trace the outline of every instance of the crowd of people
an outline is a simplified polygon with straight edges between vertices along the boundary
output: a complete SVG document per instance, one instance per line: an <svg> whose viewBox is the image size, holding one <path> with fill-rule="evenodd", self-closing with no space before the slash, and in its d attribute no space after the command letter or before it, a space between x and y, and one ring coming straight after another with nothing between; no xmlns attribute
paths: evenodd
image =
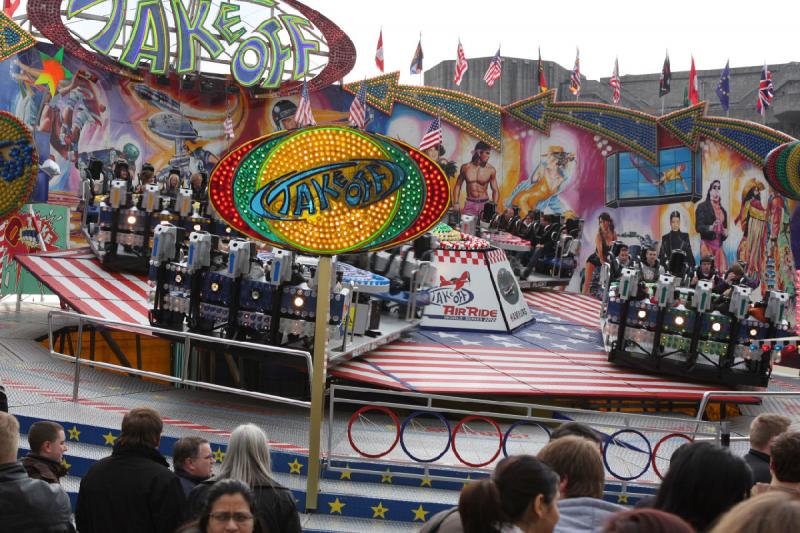
<svg viewBox="0 0 800 533"><path fill-rule="evenodd" d="M578 422L564 422L552 432L550 440L536 455L512 455L500 461L491 476L467 484L461 492L457 506L433 516L421 529L421 533L686 533L697 532L724 533L800 532L800 432L789 431L790 419L780 415L762 414L753 420L750 430L751 449L743 458L712 442L690 442L675 450L667 472L655 495L630 508L604 499L605 472L601 452L608 436ZM174 444L172 468L159 450L163 425L160 415L150 408L137 408L126 413L110 456L96 461L81 480L75 515L60 481L66 473L61 461L67 449L64 428L51 421L36 422L27 430L30 452L18 462L20 427L16 417L0 411L0 531L50 532L215 533L221 532L300 533L300 519L291 492L272 479L267 435L255 424L240 425L232 432L222 465L214 475L214 459L209 442L201 437L183 437Z"/></svg>

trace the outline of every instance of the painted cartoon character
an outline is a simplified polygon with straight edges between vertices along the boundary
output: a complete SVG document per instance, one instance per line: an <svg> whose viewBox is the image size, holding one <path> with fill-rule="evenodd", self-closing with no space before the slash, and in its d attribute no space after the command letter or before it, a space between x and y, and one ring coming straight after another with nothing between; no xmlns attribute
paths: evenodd
<svg viewBox="0 0 800 533"><path fill-rule="evenodd" d="M613 244L617 239L614 222L609 213L604 212L600 214L598 222L598 231L595 240L595 252L586 260L586 267L584 283L582 290L583 294L590 294L592 279L596 269L602 266L608 256Z"/></svg>
<svg viewBox="0 0 800 533"><path fill-rule="evenodd" d="M718 270L724 272L728 267L728 262L724 252L723 245L728 236L728 222L727 213L721 203L721 180L713 180L707 192L706 199L697 205L695 212L695 227L701 238L700 256L712 255Z"/></svg>
<svg viewBox="0 0 800 533"><path fill-rule="evenodd" d="M567 172L569 165L575 161L575 154L567 152L560 146L550 146L547 152L542 155L541 160L532 173L529 179L519 183L512 193L511 201L506 204L518 206L525 212L535 209L552 211L561 214L564 210L558 196L570 177Z"/></svg>
<svg viewBox="0 0 800 533"><path fill-rule="evenodd" d="M767 214L765 206L761 202L760 192L765 189L765 185L752 178L745 184L742 193L742 204L739 213L734 222L742 227L743 237L737 249L737 258L746 264L745 273L750 279L759 281L765 260L765 252L767 233Z"/></svg>
<svg viewBox="0 0 800 533"><path fill-rule="evenodd" d="M488 162L491 154L491 146L480 140L476 145L470 162L462 165L453 190L453 206L458 207L461 194L462 183L466 183L466 199L462 214L480 216L484 205L489 199L488 193L490 187L492 192L492 202L498 202L499 191L496 176L496 169Z"/></svg>

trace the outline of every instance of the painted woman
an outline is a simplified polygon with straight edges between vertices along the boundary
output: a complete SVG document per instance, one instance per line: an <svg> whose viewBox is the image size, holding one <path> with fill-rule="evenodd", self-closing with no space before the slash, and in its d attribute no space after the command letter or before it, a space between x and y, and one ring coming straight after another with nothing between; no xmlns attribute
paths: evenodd
<svg viewBox="0 0 800 533"><path fill-rule="evenodd" d="M765 250L767 234L767 214L765 206L761 202L760 192L766 189L764 185L756 180L751 178L746 184L742 192L742 202L740 211L734 222L742 227L743 236L737 250L737 258L746 264L745 273L748 278L759 281L765 260Z"/></svg>
<svg viewBox="0 0 800 533"><path fill-rule="evenodd" d="M721 181L713 180L708 190L705 200L697 205L695 212L695 227L701 238L700 256L712 255L718 270L722 272L726 271L729 266L724 252L723 245L728 236L728 224L727 213L721 203Z"/></svg>
<svg viewBox="0 0 800 533"><path fill-rule="evenodd" d="M602 212L599 217L598 224L598 231L595 240L595 252L587 259L583 289L583 294L589 294L593 275L596 269L602 266L602 263L605 262L613 244L617 240L617 236L613 220L608 212Z"/></svg>

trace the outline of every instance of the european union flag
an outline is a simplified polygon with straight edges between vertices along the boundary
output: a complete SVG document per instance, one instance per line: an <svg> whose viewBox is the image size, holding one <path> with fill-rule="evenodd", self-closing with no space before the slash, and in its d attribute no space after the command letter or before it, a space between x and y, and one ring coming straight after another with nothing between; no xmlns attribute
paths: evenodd
<svg viewBox="0 0 800 533"><path fill-rule="evenodd" d="M716 93L725 112L728 112L729 108L729 98L730 88L729 77L730 73L729 64L729 60L728 60L719 80L716 90Z"/></svg>

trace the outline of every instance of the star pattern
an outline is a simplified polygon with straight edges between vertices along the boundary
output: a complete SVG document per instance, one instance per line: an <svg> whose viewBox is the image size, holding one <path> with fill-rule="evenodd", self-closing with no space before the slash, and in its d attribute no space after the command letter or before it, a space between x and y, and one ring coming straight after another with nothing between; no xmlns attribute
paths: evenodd
<svg viewBox="0 0 800 533"><path fill-rule="evenodd" d="M290 469L290 474L301 474L301 469L302 471L303 464L299 462L297 458L296 459L295 457L293 461L288 463L288 465Z"/></svg>
<svg viewBox="0 0 800 533"><path fill-rule="evenodd" d="M342 472L340 472L340 480L352 480L351 476L352 472L349 469L349 464L347 464Z"/></svg>
<svg viewBox="0 0 800 533"><path fill-rule="evenodd" d="M77 442L79 442L80 430L78 430L77 426L74 425L71 429L68 430L69 440L73 440Z"/></svg>
<svg viewBox="0 0 800 533"><path fill-rule="evenodd" d="M70 469L72 465L67 462L65 457L62 457L61 464L66 470L68 470Z"/></svg>
<svg viewBox="0 0 800 533"><path fill-rule="evenodd" d="M387 470L382 475L381 479L381 483L387 483L391 484L392 482L392 475L389 468L387 468Z"/></svg>
<svg viewBox="0 0 800 533"><path fill-rule="evenodd" d="M330 507L330 514L337 513L341 515L342 514L342 510L346 503L340 501L339 497L335 497L337 498L332 502L327 502Z"/></svg>
<svg viewBox="0 0 800 533"><path fill-rule="evenodd" d="M425 522L426 520L426 515L429 514L429 511L425 511L422 505L421 503L417 509L412 509L411 511L414 515L414 521L421 520L419 521Z"/></svg>
<svg viewBox="0 0 800 533"><path fill-rule="evenodd" d="M382 502L379 502L377 506L371 507L373 514L372 518L378 518L385 519L385 513L390 509L386 507L383 507Z"/></svg>
<svg viewBox="0 0 800 533"><path fill-rule="evenodd" d="M104 439L104 445L106 445L113 446L118 436L114 435L110 430L107 434L102 435Z"/></svg>
<svg viewBox="0 0 800 533"><path fill-rule="evenodd" d="M216 451L213 452L213 455L216 462L221 463L225 457L225 453L222 449L218 447Z"/></svg>
<svg viewBox="0 0 800 533"><path fill-rule="evenodd" d="M432 488L432 482L431 478L426 475L420 481L420 487L427 486Z"/></svg>
<svg viewBox="0 0 800 533"><path fill-rule="evenodd" d="M41 72L33 84L37 85L47 85L49 89L51 96L55 95L59 82L73 77L72 73L63 66L63 57L64 49L62 48L53 56L49 56L42 52L38 52L42 63L42 68Z"/></svg>

